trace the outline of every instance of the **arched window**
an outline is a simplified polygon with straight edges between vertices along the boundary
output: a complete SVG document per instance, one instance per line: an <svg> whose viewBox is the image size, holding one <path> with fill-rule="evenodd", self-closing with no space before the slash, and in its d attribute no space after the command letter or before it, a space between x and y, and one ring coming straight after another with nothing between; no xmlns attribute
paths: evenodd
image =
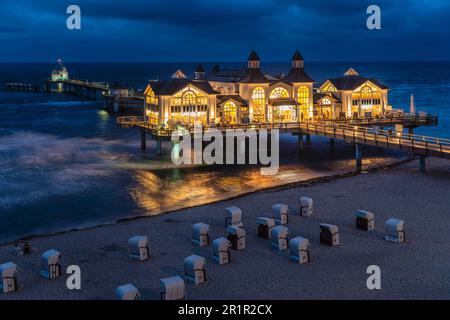
<svg viewBox="0 0 450 320"><path fill-rule="evenodd" d="M258 122L265 122L265 103L266 105L265 96L265 92L264 88L260 87L256 87L253 91L252 95L253 121Z"/></svg>
<svg viewBox="0 0 450 320"><path fill-rule="evenodd" d="M372 93L372 89L368 86L366 86L361 89L362 100L363 99L367 99L371 98Z"/></svg>
<svg viewBox="0 0 450 320"><path fill-rule="evenodd" d="M196 105L196 96L195 92L189 90L184 93L182 97L182 104L185 106L192 106Z"/></svg>
<svg viewBox="0 0 450 320"><path fill-rule="evenodd" d="M278 87L271 91L270 98L273 99L287 99L289 98L289 94L287 90L286 89L281 87Z"/></svg>
<svg viewBox="0 0 450 320"><path fill-rule="evenodd" d="M366 105L372 105L372 89L368 86L364 86L361 90L361 103L363 106Z"/></svg>

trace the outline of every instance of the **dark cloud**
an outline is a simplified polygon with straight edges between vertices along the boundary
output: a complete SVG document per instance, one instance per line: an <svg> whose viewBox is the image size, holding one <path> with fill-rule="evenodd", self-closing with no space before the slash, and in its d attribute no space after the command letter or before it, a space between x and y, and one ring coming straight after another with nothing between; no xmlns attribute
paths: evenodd
<svg viewBox="0 0 450 320"><path fill-rule="evenodd" d="M48 61L60 56L72 61L183 61L244 60L249 50L255 48L265 60L287 60L294 49L300 48L308 60L399 60L448 59L450 48L448 41L450 34L450 0L380 0L376 1L356 0L193 0L131 0L127 1L99 0L57 0L16 0L15 2L0 2L0 39L5 44L0 52L0 61ZM82 31L70 31L65 28L66 9L69 4L78 4L82 11ZM377 3L382 9L382 31L370 31L365 27L367 6Z"/></svg>

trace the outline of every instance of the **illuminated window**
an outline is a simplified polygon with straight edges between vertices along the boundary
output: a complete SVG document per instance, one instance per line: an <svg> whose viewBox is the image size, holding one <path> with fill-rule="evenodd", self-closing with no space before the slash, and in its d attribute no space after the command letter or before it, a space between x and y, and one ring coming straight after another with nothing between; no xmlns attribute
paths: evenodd
<svg viewBox="0 0 450 320"><path fill-rule="evenodd" d="M323 98L325 99L322 99L322 105L331 105L331 101L327 98Z"/></svg>
<svg viewBox="0 0 450 320"><path fill-rule="evenodd" d="M270 97L272 99L287 99L289 98L289 94L287 90L286 89L281 87L277 87L271 92Z"/></svg>
<svg viewBox="0 0 450 320"><path fill-rule="evenodd" d="M196 94L192 91L189 90L184 93L182 97L182 104L185 106L191 106L196 105Z"/></svg>
<svg viewBox="0 0 450 320"><path fill-rule="evenodd" d="M265 92L264 88L258 87L253 90L252 97L253 117L253 121L258 122L264 122L265 120L265 103L266 105L265 96Z"/></svg>
<svg viewBox="0 0 450 320"><path fill-rule="evenodd" d="M302 86L298 88L298 103L303 106L304 105L308 105L309 101L309 88L305 86Z"/></svg>
<svg viewBox="0 0 450 320"><path fill-rule="evenodd" d="M310 118L309 105L310 91L308 87L306 86L301 86L298 88L297 95L297 101L300 107L300 112L302 119L306 119Z"/></svg>
<svg viewBox="0 0 450 320"><path fill-rule="evenodd" d="M153 90L150 88L149 87L149 92L147 94L147 98L146 96L147 102L147 104L158 105L158 99L155 94Z"/></svg>
<svg viewBox="0 0 450 320"><path fill-rule="evenodd" d="M223 122L232 123L232 124L237 122L237 107L235 103L231 101L227 101L223 107Z"/></svg>
<svg viewBox="0 0 450 320"><path fill-rule="evenodd" d="M361 98L364 99L371 99L372 97L372 89L368 86L366 86L361 89Z"/></svg>

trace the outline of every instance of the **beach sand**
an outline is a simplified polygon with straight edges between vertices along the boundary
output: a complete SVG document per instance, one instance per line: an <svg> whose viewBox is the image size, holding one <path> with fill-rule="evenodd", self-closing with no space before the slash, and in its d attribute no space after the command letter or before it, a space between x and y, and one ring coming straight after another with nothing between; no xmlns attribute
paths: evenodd
<svg viewBox="0 0 450 320"><path fill-rule="evenodd" d="M20 291L10 294L0 294L0 299L115 299L115 287L132 282L140 291L144 299L159 299L159 278L183 274L183 259L194 252L207 258L206 268L208 281L200 286L187 285L187 299L450 299L450 165L448 161L429 158L427 162L427 174L419 173L417 160L389 169L297 187L272 189L221 202L182 210L164 215L121 222L113 225L31 239L30 243L37 251L31 256L13 256L11 252L12 244L0 246L0 262L14 261L22 269L18 276ZM291 211L289 226L291 236L301 235L312 240L312 262L301 266L270 248L270 241L256 238L256 217L271 215L271 206L276 203L287 203ZM203 221L211 226L211 240L226 235L224 224L225 208L233 205L242 208L244 227L247 231L247 249L238 252L232 251L232 264L218 266L212 259L212 247L201 249L191 245L191 225ZM80 265L82 272L82 290L69 291L66 287L66 275L53 281L40 278L40 254L51 247L63 253L64 270L70 264ZM152 259L145 262L130 260L127 254L127 240L134 235L148 235L150 242ZM393 244L384 240L384 222L393 216L405 220L408 244ZM321 222L339 225L341 244L338 248L319 245L319 226ZM355 230L353 213L357 208L375 212L376 225L373 233ZM369 291L366 286L367 268L370 264L381 267L381 290ZM298 198L305 195L314 198L315 215L310 218L298 217Z"/></svg>

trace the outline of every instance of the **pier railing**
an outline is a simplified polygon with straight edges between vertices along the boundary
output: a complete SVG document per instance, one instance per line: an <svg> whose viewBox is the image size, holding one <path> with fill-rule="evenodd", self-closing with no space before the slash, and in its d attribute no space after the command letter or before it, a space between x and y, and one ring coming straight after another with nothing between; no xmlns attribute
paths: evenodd
<svg viewBox="0 0 450 320"><path fill-rule="evenodd" d="M351 143L356 143L392 149L403 150L422 155L429 156L436 156L450 159L450 139L439 138L380 129L375 127L326 122L293 122L289 123L279 123L243 124L224 126L205 126L200 128L188 127L183 130L192 134L199 130L206 131L210 129L216 129L224 131L230 129L238 129L247 130L252 129L257 131L263 129L270 130L277 129L283 133L310 134L327 137L333 139L344 140ZM145 117L119 117L116 122L123 127L138 127L145 130L149 133L157 138L164 138L169 139L174 131L180 132L176 128L168 127L163 127L144 121Z"/></svg>

